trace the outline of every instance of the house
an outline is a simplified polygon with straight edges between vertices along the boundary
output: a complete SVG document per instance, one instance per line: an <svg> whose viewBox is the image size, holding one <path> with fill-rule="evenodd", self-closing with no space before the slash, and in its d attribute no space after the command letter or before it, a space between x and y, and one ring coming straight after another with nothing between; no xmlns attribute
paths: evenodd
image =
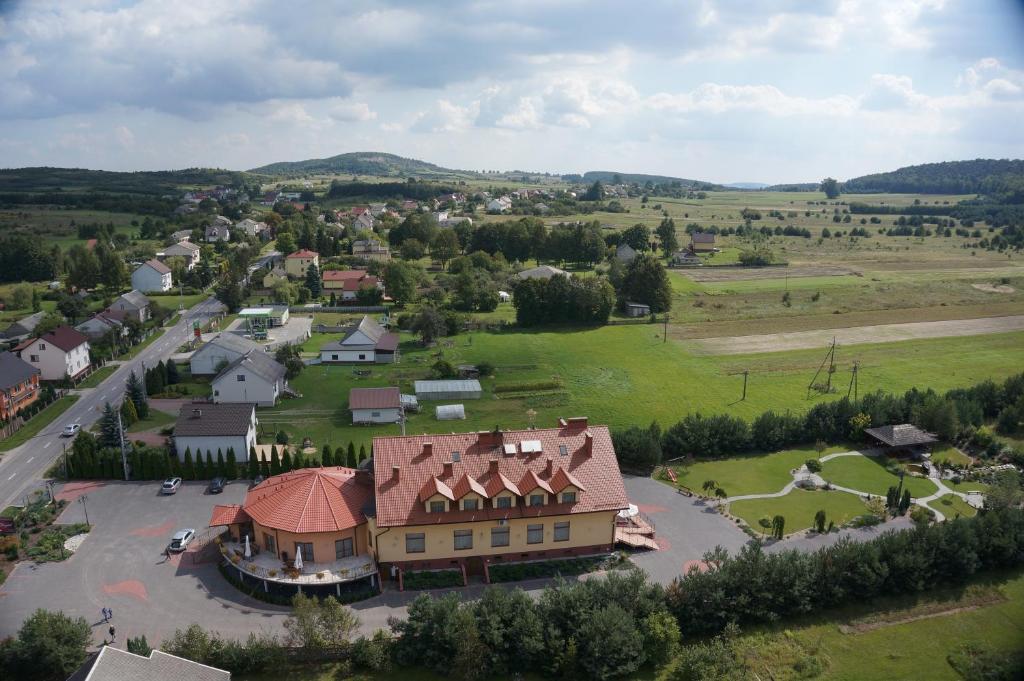
<svg viewBox="0 0 1024 681"><path fill-rule="evenodd" d="M181 241L165 248L162 253L157 255L165 259L172 257L182 257L185 261L187 270L191 271L195 266L199 264L201 255L201 248L197 245L187 241Z"/></svg>
<svg viewBox="0 0 1024 681"><path fill-rule="evenodd" d="M288 275L285 269L279 266L276 266L265 274L262 281L264 288L268 289L272 288L278 282L282 280L287 280Z"/></svg>
<svg viewBox="0 0 1024 681"><path fill-rule="evenodd" d="M343 283L340 300L343 302L357 302L359 291L365 289L371 289L375 288L381 291L382 297L384 293L384 285L375 277L370 274L359 279L346 279Z"/></svg>
<svg viewBox="0 0 1024 681"><path fill-rule="evenodd" d="M352 243L352 256L370 261L376 261L385 262L391 260L390 250L388 245L372 239L370 240L357 240Z"/></svg>
<svg viewBox="0 0 1024 681"><path fill-rule="evenodd" d="M288 305L282 304L271 304L263 307L270 310L268 321L269 328L281 327L288 323L290 314Z"/></svg>
<svg viewBox="0 0 1024 681"><path fill-rule="evenodd" d="M279 192L275 191L269 191L264 194L260 201L261 205L266 206L273 206L278 202Z"/></svg>
<svg viewBox="0 0 1024 681"><path fill-rule="evenodd" d="M124 323L126 317L125 313L113 312L108 310L97 313L88 319L77 325L74 328L88 336L93 341L108 337L112 333L116 334L123 338L128 335L128 330Z"/></svg>
<svg viewBox="0 0 1024 681"><path fill-rule="evenodd" d="M503 196L492 200L488 203L486 208L488 213L502 213L511 209L512 203L510 197Z"/></svg>
<svg viewBox="0 0 1024 681"><path fill-rule="evenodd" d="M209 376L218 374L224 366L253 350L259 348L256 343L238 334L222 332L203 344L199 349L194 352L190 360L190 371L193 376L205 375Z"/></svg>
<svg viewBox="0 0 1024 681"><path fill-rule="evenodd" d="M255 403L262 407L274 406L286 387L285 368L262 350L256 349L246 353L224 367L212 381L213 397L214 403Z"/></svg>
<svg viewBox="0 0 1024 681"><path fill-rule="evenodd" d="M646 304L633 302L625 302L624 306L626 315L629 317L639 317L646 316L651 314L650 306Z"/></svg>
<svg viewBox="0 0 1024 681"><path fill-rule="evenodd" d="M383 574L414 569L464 568L468 574L486 576L489 564L610 553L614 546L617 513L629 505L607 426L589 425L586 417L559 421L558 428L386 437L373 438L375 512L368 518L367 529L373 539L371 549Z"/></svg>
<svg viewBox="0 0 1024 681"><path fill-rule="evenodd" d="M206 226L204 234L205 241L210 242L226 242L230 240L230 225L216 222Z"/></svg>
<svg viewBox="0 0 1024 681"><path fill-rule="evenodd" d="M192 229L186 229L184 230L179 230L172 233L170 237L173 242L178 243L185 241L190 241L192 234Z"/></svg>
<svg viewBox="0 0 1024 681"><path fill-rule="evenodd" d="M482 397L482 388L478 379L444 379L442 380L418 380L414 382L414 389L418 400L451 400L478 399Z"/></svg>
<svg viewBox="0 0 1024 681"><path fill-rule="evenodd" d="M694 253L705 252L712 252L715 247L715 234L711 233L697 232L691 233L690 251Z"/></svg>
<svg viewBox="0 0 1024 681"><path fill-rule="evenodd" d="M88 673L81 681L124 681L142 679L150 681L230 681L231 676L230 672L189 660L154 649L146 656L135 654L111 645L102 646L96 658L92 661ZM77 678L81 671L71 678Z"/></svg>
<svg viewBox="0 0 1024 681"><path fill-rule="evenodd" d="M432 216L439 225L442 221L448 220L449 216L448 211L437 211L432 213Z"/></svg>
<svg viewBox="0 0 1024 681"><path fill-rule="evenodd" d="M310 250L302 249L290 254L285 257L285 270L288 276L294 278L305 278L309 265L313 264L319 267L319 254Z"/></svg>
<svg viewBox="0 0 1024 681"><path fill-rule="evenodd" d="M398 387L384 387L380 388L354 388L350 389L348 402L353 424L376 423L395 423L400 421L402 416L402 407L400 391Z"/></svg>
<svg viewBox="0 0 1024 681"><path fill-rule="evenodd" d="M369 206L369 210L370 214L374 217L378 217L385 213L387 209L386 203L371 203Z"/></svg>
<svg viewBox="0 0 1024 681"><path fill-rule="evenodd" d="M533 268L522 271L517 274L518 278L522 280L533 279L550 279L555 276L570 276L567 272L559 268L547 265L543 265L538 267Z"/></svg>
<svg viewBox="0 0 1024 681"><path fill-rule="evenodd" d="M145 293L152 292L164 292L172 289L172 271L164 264L156 259L151 259L140 265L131 275L132 288Z"/></svg>
<svg viewBox="0 0 1024 681"><path fill-rule="evenodd" d="M131 318L143 323L150 318L150 300L138 290L133 290L120 296L107 308L106 312L117 313L121 313L127 318Z"/></svg>
<svg viewBox="0 0 1024 681"><path fill-rule="evenodd" d="M353 227L362 230L372 231L376 221L372 214L367 211L357 216L353 221Z"/></svg>
<svg viewBox="0 0 1024 681"><path fill-rule="evenodd" d="M401 207L402 212L413 212L418 210L419 206L418 202L414 200L403 200Z"/></svg>
<svg viewBox="0 0 1024 681"><path fill-rule="evenodd" d="M369 276L366 270L323 270L321 274L323 291L339 291L345 288L344 283L350 280L359 281Z"/></svg>
<svg viewBox="0 0 1024 681"><path fill-rule="evenodd" d="M628 244L622 243L617 246L615 258L620 262L624 264L629 264L637 257L637 251Z"/></svg>
<svg viewBox="0 0 1024 681"><path fill-rule="evenodd" d="M37 400L39 396L39 378L41 373L40 369L32 365L10 352L0 352L0 421L10 421L14 416Z"/></svg>
<svg viewBox="0 0 1024 681"><path fill-rule="evenodd" d="M68 326L61 326L40 336L26 340L16 346L14 350L19 357L40 370L41 380L52 381L59 381L67 378L74 379L85 373L90 367L89 343L86 335Z"/></svg>
<svg viewBox="0 0 1024 681"><path fill-rule="evenodd" d="M36 327L45 316L47 312L41 311L27 316L11 324L3 333L4 338L12 340L18 340L23 339L31 335Z"/></svg>
<svg viewBox="0 0 1024 681"><path fill-rule="evenodd" d="M673 266L682 267L702 266L703 262L700 257L690 250L681 250L673 253L671 261Z"/></svg>
<svg viewBox="0 0 1024 681"><path fill-rule="evenodd" d="M398 335L388 332L370 317L364 315L359 324L348 327L340 340L326 344L320 348L321 363L394 363L398 357Z"/></svg>
<svg viewBox="0 0 1024 681"><path fill-rule="evenodd" d="M453 228L461 223L465 223L469 226L472 226L473 222L471 218L463 216L451 216L443 220L438 223L440 227L449 228Z"/></svg>
<svg viewBox="0 0 1024 681"><path fill-rule="evenodd" d="M177 456L183 461L186 450L190 451L193 457L209 452L215 461L219 451L227 458L229 450L233 450L237 461L247 461L250 448L256 444L256 430L257 422L254 403L191 403L182 405L175 424L173 434Z"/></svg>
<svg viewBox="0 0 1024 681"><path fill-rule="evenodd" d="M258 222L248 218L246 218L235 224L235 229L241 231L250 237L256 237L260 236L267 231L268 225L264 222Z"/></svg>

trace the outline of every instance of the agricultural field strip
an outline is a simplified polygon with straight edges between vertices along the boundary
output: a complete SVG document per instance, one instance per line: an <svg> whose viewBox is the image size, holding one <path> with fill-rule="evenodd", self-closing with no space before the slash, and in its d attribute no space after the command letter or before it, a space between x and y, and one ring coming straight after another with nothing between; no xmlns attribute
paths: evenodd
<svg viewBox="0 0 1024 681"><path fill-rule="evenodd" d="M876 325L835 329L828 329L782 333L698 339L687 341L698 353L717 355L746 354L816 348L826 346L835 337L839 345L848 345L893 342L933 338L970 336L1019 331L1024 330L1024 315L1007 316L975 319Z"/></svg>

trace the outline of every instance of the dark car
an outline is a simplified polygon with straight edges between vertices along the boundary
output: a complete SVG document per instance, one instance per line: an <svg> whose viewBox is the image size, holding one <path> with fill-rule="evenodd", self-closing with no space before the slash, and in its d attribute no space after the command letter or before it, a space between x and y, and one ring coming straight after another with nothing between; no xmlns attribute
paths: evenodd
<svg viewBox="0 0 1024 681"><path fill-rule="evenodd" d="M222 492L227 481L224 477L219 476L212 479L209 485L208 489L209 493L214 494L218 494Z"/></svg>

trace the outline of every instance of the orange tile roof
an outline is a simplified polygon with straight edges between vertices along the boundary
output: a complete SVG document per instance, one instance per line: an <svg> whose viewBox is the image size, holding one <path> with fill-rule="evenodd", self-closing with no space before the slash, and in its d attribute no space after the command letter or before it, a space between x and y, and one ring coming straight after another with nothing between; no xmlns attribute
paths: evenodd
<svg viewBox="0 0 1024 681"><path fill-rule="evenodd" d="M373 490L372 485L357 478L357 470L343 467L301 469L271 477L248 492L242 508L254 521L264 526L295 533L340 531L365 522L364 508L372 504Z"/></svg>
<svg viewBox="0 0 1024 681"><path fill-rule="evenodd" d="M554 493L554 491L548 483L538 477L536 473L532 470L527 470L520 481L519 486L523 494L527 494L532 491L538 488L542 489L549 493Z"/></svg>
<svg viewBox="0 0 1024 681"><path fill-rule="evenodd" d="M359 280L369 275L365 270L324 270L321 274L323 281L338 281Z"/></svg>
<svg viewBox="0 0 1024 681"><path fill-rule="evenodd" d="M439 494L453 501L455 498L454 494L450 487L443 482L432 476L425 483L418 496L420 503L424 503L431 497Z"/></svg>
<svg viewBox="0 0 1024 681"><path fill-rule="evenodd" d="M303 249L292 253L286 256L287 259L308 258L313 258L318 256L318 253L307 249Z"/></svg>
<svg viewBox="0 0 1024 681"><path fill-rule="evenodd" d="M586 491L586 489L573 475L562 468L558 468L552 476L550 483L551 487L554 492L559 492L569 486L574 486L581 491Z"/></svg>
<svg viewBox="0 0 1024 681"><path fill-rule="evenodd" d="M452 490L456 499L460 499L472 491L485 499L489 497L485 488L468 474L464 473Z"/></svg>
<svg viewBox="0 0 1024 681"><path fill-rule="evenodd" d="M241 505L235 504L229 505L214 505L209 526L220 526L246 522L250 519L243 509Z"/></svg>
<svg viewBox="0 0 1024 681"><path fill-rule="evenodd" d="M624 509L629 505L607 426L587 426L586 419L577 419L557 428L517 431L387 437L377 437L373 439L377 524L382 527L459 522L517 517L530 518L551 515ZM422 504L421 493L427 489L439 489L438 482L446 487L472 486L466 476L483 488L484 496L491 497L502 489L508 489L521 496L538 487L564 486L566 481L586 491L578 495L576 503L552 503L542 506L518 506L501 509L488 507L475 510L428 513ZM523 453L522 442L539 441L541 452ZM424 452L425 443L431 443L430 454ZM503 445L514 445L506 456ZM492 472L491 461L496 461L497 472ZM515 484L511 481L525 479L527 484ZM453 460L452 452L459 452L458 462ZM392 467L398 467L397 480Z"/></svg>

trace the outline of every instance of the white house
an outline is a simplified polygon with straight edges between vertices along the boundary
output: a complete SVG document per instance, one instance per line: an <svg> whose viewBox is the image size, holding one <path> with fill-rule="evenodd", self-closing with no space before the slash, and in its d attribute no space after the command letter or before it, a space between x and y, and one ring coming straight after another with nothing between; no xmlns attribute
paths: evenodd
<svg viewBox="0 0 1024 681"><path fill-rule="evenodd" d="M352 424L371 423L395 423L401 419L402 412L401 395L398 387L383 387L379 388L351 388L349 395L349 409L352 414Z"/></svg>
<svg viewBox="0 0 1024 681"><path fill-rule="evenodd" d="M212 381L213 399L215 403L255 403L262 407L273 407L286 387L285 368L262 350L252 350L226 366Z"/></svg>
<svg viewBox="0 0 1024 681"><path fill-rule="evenodd" d="M193 376L202 375L216 375L227 365L253 350L258 349L258 345L252 341L240 335L226 332L222 332L214 337L193 353L190 362L190 371Z"/></svg>
<svg viewBox="0 0 1024 681"><path fill-rule="evenodd" d="M173 436L178 459L183 460L186 449L190 451L193 459L199 454L209 453L215 461L219 450L227 458L229 450L233 449L238 462L246 462L251 447L255 446L257 422L254 403L191 403L182 406L174 428Z"/></svg>
<svg viewBox="0 0 1024 681"><path fill-rule="evenodd" d="M368 316L364 316L358 325L350 326L340 340L323 345L320 350L321 363L392 363L396 360L398 341L398 335L386 331L376 322Z"/></svg>
<svg viewBox="0 0 1024 681"><path fill-rule="evenodd" d="M165 248L162 254L163 259L174 257L182 257L185 261L187 270L192 270L200 262L201 252L201 248L197 245L187 241L182 241Z"/></svg>
<svg viewBox="0 0 1024 681"><path fill-rule="evenodd" d="M372 230L375 224L375 219L368 211L359 215L353 222L353 226L358 229Z"/></svg>
<svg viewBox="0 0 1024 681"><path fill-rule="evenodd" d="M501 213L510 210L512 203L510 198L506 196L503 196L492 200L487 205L487 212L492 213Z"/></svg>
<svg viewBox="0 0 1024 681"><path fill-rule="evenodd" d="M204 233L205 239L208 242L224 241L225 242L230 240L230 230L233 225L232 221L228 218L224 216L217 216L212 224L207 226Z"/></svg>
<svg viewBox="0 0 1024 681"><path fill-rule="evenodd" d="M448 211L437 211L431 214L435 221L439 224L444 221L446 221L449 217Z"/></svg>
<svg viewBox="0 0 1024 681"><path fill-rule="evenodd" d="M77 325L73 328L87 335L90 339L97 340L106 337L113 332L122 337L126 336L128 331L123 322L125 316L106 311L102 311Z"/></svg>
<svg viewBox="0 0 1024 681"><path fill-rule="evenodd" d="M369 211L373 217L378 217L385 212L387 208L386 204L382 203L371 203L369 206Z"/></svg>
<svg viewBox="0 0 1024 681"><path fill-rule="evenodd" d="M120 296L108 307L106 311L117 314L123 314L125 318L131 318L143 323L150 318L150 302L147 297L137 290L133 290Z"/></svg>
<svg viewBox="0 0 1024 681"><path fill-rule="evenodd" d="M250 237L256 237L261 235L267 228L267 224L264 222L258 222L248 218L246 218L235 224L235 228L243 232Z"/></svg>
<svg viewBox="0 0 1024 681"><path fill-rule="evenodd" d="M89 344L87 335L68 326L61 326L40 336L26 340L14 348L14 352L25 361L40 370L41 380L55 381L71 378L76 378L87 371L90 365Z"/></svg>
<svg viewBox="0 0 1024 681"><path fill-rule="evenodd" d="M131 280L133 289L143 292L164 292L172 289L172 272L166 265L155 259L151 259L143 263L132 273Z"/></svg>

